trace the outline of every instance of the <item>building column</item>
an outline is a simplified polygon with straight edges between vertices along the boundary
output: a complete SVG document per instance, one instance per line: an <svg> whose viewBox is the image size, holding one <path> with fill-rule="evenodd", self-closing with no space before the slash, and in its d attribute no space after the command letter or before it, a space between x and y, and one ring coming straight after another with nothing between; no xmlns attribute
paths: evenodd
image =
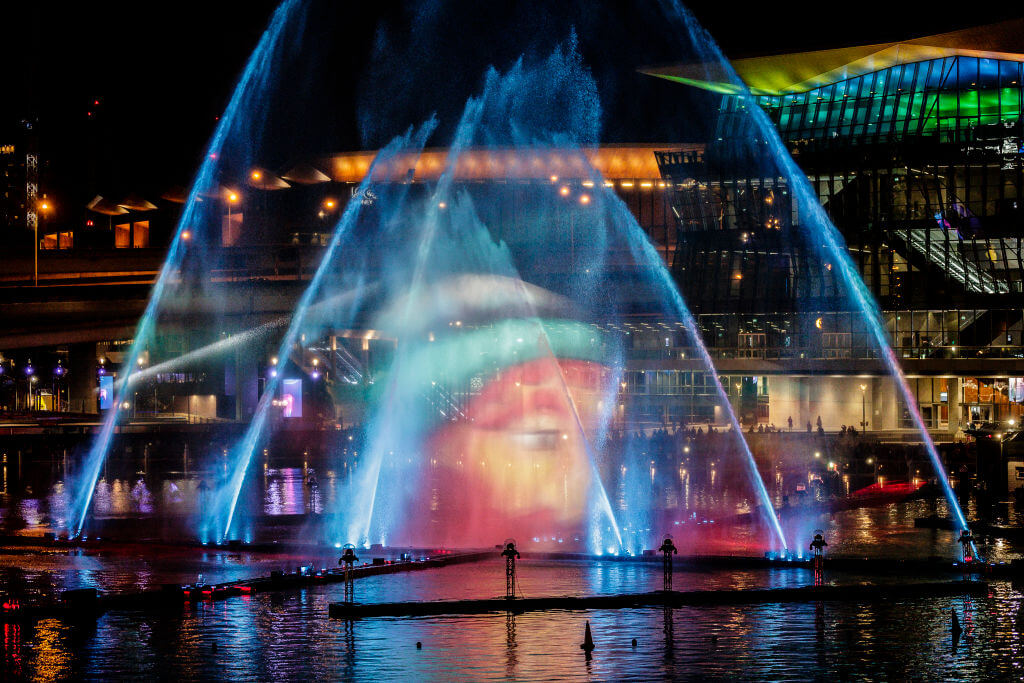
<svg viewBox="0 0 1024 683"><path fill-rule="evenodd" d="M951 435L956 433L961 426L961 382L959 377L948 379L947 386L948 426L948 430Z"/></svg>
<svg viewBox="0 0 1024 683"><path fill-rule="evenodd" d="M258 402L259 364L253 357L250 349L238 348L234 355L234 377L235 419L239 421L245 421L251 418L255 413Z"/></svg>
<svg viewBox="0 0 1024 683"><path fill-rule="evenodd" d="M69 349L67 391L68 391L69 411L76 412L96 413L98 409L97 402L97 383L98 361L97 344L93 342L71 344Z"/></svg>

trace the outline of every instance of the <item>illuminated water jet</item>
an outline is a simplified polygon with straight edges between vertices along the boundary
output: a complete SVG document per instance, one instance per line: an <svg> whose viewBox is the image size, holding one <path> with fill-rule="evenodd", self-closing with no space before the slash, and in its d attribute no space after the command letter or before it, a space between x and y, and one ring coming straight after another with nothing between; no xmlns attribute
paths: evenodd
<svg viewBox="0 0 1024 683"><path fill-rule="evenodd" d="M959 531L968 530L968 524L950 483L944 466L918 407L918 401L908 383L901 365L889 341L878 303L870 293L850 255L847 244L827 213L807 178L786 149L776 129L727 60L714 40L685 7L675 0L664 0L669 15L680 19L688 32L692 46L704 57L704 62L720 76L724 73L740 98L750 104L745 109L753 124L753 140L747 141L754 146L764 146L780 176L786 178L795 197L808 242L818 253L825 263L838 265L838 275L855 307L866 319L869 333L889 374L895 381L913 424L921 439Z"/></svg>
<svg viewBox="0 0 1024 683"><path fill-rule="evenodd" d="M321 295L321 285L334 260L334 254L361 212L363 205L357 198L371 186L375 166L395 153L421 148L434 128L429 122L418 131L396 139L391 145L380 152L360 185L360 190L347 205L333 232L332 236L313 277L305 289L296 307L290 324L279 346L278 357L285 359L299 340L306 316L316 296ZM262 437L273 399L283 377L278 373L268 377L267 385L245 434L232 450L229 482L215 494L213 509L204 521L201 536L206 537L212 532L216 541L229 539L243 482L258 442Z"/></svg>
<svg viewBox="0 0 1024 683"><path fill-rule="evenodd" d="M192 243L194 224L200 222L200 196L214 186L218 159L231 129L239 117L248 115L247 107L259 99L259 91L271 81L272 59L280 48L280 42L287 28L299 19L301 0L285 0L278 8L249 59L211 140L191 189L164 262L149 297L146 308L137 326L132 344L126 357L125 372L129 376L136 368L138 358L150 342L168 285L179 273L184 258ZM82 469L73 485L69 533L73 537L78 537L83 531L97 481L121 417L121 407L125 395L127 380L114 395L113 406L105 416L99 433L86 454Z"/></svg>

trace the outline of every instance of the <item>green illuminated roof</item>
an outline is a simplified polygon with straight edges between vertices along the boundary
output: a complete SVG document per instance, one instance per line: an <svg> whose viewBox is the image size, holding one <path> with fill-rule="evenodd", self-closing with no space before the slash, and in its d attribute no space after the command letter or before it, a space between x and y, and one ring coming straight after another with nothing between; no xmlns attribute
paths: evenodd
<svg viewBox="0 0 1024 683"><path fill-rule="evenodd" d="M946 57L966 56L1009 61L1024 62L1024 18L904 41L732 60L732 67L751 93L758 95L779 95L805 92L826 85L898 65ZM646 74L724 94L740 94L744 88L735 82L726 68L719 64L692 63L641 69Z"/></svg>

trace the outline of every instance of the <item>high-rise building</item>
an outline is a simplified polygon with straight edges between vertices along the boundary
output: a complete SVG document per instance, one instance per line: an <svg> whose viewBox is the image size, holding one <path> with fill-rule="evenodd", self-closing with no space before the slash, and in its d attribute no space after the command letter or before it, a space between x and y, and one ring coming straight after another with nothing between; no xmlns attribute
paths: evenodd
<svg viewBox="0 0 1024 683"><path fill-rule="evenodd" d="M5 239L25 240L27 232L37 227L38 214L40 162L35 119L24 118L0 134L0 204L0 220L6 231Z"/></svg>

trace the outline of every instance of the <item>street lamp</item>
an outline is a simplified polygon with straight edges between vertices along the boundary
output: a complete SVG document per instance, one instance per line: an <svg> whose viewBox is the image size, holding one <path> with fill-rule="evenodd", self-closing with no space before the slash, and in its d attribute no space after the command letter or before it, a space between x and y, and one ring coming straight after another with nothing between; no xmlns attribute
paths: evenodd
<svg viewBox="0 0 1024 683"><path fill-rule="evenodd" d="M58 359L58 364L53 370L54 379L53 384L54 403L53 408L54 411L60 412L61 406L61 382L65 377L67 373L67 369L63 367L60 361Z"/></svg>
<svg viewBox="0 0 1024 683"><path fill-rule="evenodd" d="M866 431L866 390L867 386L864 384L860 384L860 389L862 393L862 411L861 430L862 432Z"/></svg>
<svg viewBox="0 0 1024 683"><path fill-rule="evenodd" d="M39 205L39 218L34 223L34 286L38 287L38 255L39 249L38 230L39 222L52 208L52 203L48 200L44 198Z"/></svg>
<svg viewBox="0 0 1024 683"><path fill-rule="evenodd" d="M31 359L29 359L24 369L24 373L26 377L27 395L26 397L27 401L27 408L32 411L33 407L33 385L35 380L34 369L31 363Z"/></svg>
<svg viewBox="0 0 1024 683"><path fill-rule="evenodd" d="M239 195L235 191L230 191L227 195L227 216L228 234L231 235L233 231L232 216L232 205L238 203L239 199Z"/></svg>

